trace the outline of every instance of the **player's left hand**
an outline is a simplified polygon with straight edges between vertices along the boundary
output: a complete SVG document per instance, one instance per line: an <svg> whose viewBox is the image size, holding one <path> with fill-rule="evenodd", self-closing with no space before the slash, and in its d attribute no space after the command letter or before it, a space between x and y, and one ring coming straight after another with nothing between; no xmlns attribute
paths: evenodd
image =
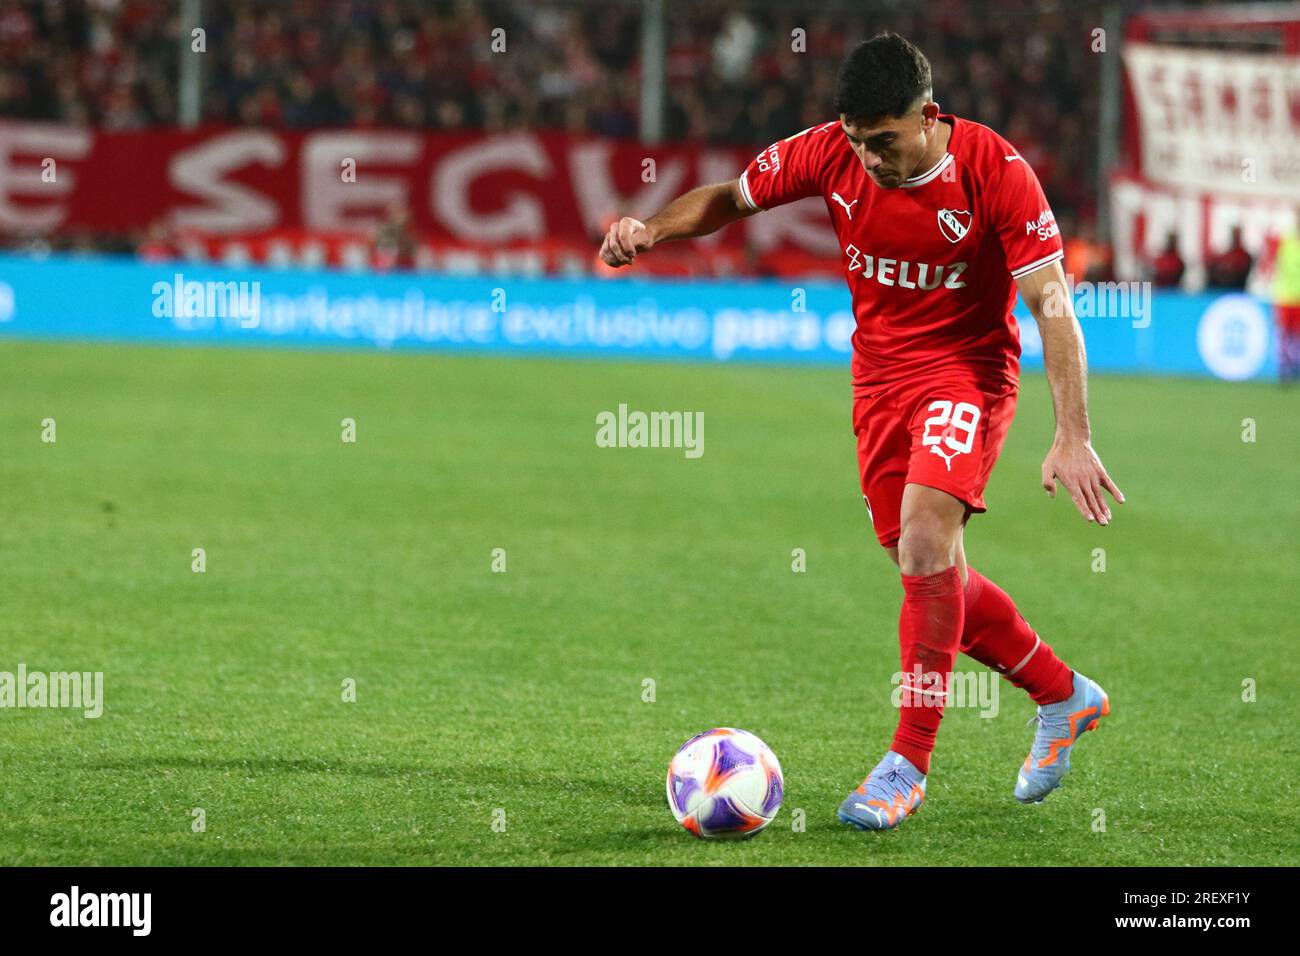
<svg viewBox="0 0 1300 956"><path fill-rule="evenodd" d="M1054 499L1057 481L1067 491L1082 516L1103 526L1107 525L1112 517L1102 493L1103 488L1120 504L1125 503L1124 495L1107 473L1100 459L1088 441L1068 440L1057 436L1042 465L1042 484L1048 495Z"/></svg>

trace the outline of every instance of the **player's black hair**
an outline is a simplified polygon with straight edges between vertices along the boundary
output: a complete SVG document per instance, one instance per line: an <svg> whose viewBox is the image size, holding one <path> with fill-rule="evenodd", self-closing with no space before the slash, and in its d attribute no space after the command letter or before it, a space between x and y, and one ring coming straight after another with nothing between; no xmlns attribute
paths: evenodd
<svg viewBox="0 0 1300 956"><path fill-rule="evenodd" d="M917 100L932 93L931 67L928 60L918 48L900 35L890 32L884 32L861 43L847 55L839 69L834 96L834 110L849 119L859 121L872 121L905 116Z"/></svg>

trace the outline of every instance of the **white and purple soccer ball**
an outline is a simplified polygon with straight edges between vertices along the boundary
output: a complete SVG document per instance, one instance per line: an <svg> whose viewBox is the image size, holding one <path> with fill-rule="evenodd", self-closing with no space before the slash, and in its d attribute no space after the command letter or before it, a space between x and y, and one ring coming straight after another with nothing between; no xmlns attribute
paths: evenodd
<svg viewBox="0 0 1300 956"><path fill-rule="evenodd" d="M701 839L749 837L766 827L777 814L783 797L783 776L777 757L762 740L747 731L729 728L716 728L697 735L684 743L670 763L667 778L667 800L674 817L689 832Z"/></svg>

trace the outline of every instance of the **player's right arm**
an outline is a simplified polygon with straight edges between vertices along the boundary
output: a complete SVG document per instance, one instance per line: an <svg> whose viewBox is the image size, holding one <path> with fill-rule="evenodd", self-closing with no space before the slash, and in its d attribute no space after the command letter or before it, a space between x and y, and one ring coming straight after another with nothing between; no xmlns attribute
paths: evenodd
<svg viewBox="0 0 1300 956"><path fill-rule="evenodd" d="M644 223L627 216L612 224L602 243L600 258L608 265L617 268L631 263L637 255L662 242L708 235L731 223L765 209L818 194L818 166L820 139L806 134L824 132L839 123L827 123L779 141L764 149L749 165L739 179L697 188L677 198Z"/></svg>
<svg viewBox="0 0 1300 956"><path fill-rule="evenodd" d="M1037 323L1042 341L1044 364L1056 419L1056 435L1041 468L1042 484L1049 496L1055 496L1057 483L1067 490L1082 517L1104 526L1112 519L1102 493L1105 489L1120 504L1125 498L1108 474L1092 445L1087 406L1087 364L1083 336L1073 310L1073 298L1061 264L1065 252L1055 219L1035 173L1014 150L993 161L997 173L989 188L989 211L999 233L1009 270L1016 283L1018 293Z"/></svg>
<svg viewBox="0 0 1300 956"><path fill-rule="evenodd" d="M738 179L699 187L677 198L644 223L630 217L625 217L612 224L602 243L600 258L608 265L617 268L631 263L637 254L665 241L698 237L710 234L731 223L759 211L747 204L741 192Z"/></svg>

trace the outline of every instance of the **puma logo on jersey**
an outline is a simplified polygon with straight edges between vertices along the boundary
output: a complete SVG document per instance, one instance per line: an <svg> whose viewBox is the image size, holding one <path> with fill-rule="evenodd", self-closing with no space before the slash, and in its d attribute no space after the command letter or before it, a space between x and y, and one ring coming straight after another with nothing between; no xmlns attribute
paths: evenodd
<svg viewBox="0 0 1300 956"><path fill-rule="evenodd" d="M946 454L938 445L931 445L930 450L944 460L947 469L950 473L951 469L952 461L957 455L962 453L960 450L954 451L950 454Z"/></svg>
<svg viewBox="0 0 1300 956"><path fill-rule="evenodd" d="M860 200L856 199L851 203L846 203L844 199L836 192L832 192L832 199L841 205L845 209L848 219L852 220L852 206L858 204L856 203Z"/></svg>
<svg viewBox="0 0 1300 956"><path fill-rule="evenodd" d="M937 266L929 264L868 255L864 253L851 243L844 250L849 259L847 270L851 273L860 271L860 278L875 278L881 285L928 291L939 288L958 289L967 287L961 277L968 265L965 261Z"/></svg>
<svg viewBox="0 0 1300 956"><path fill-rule="evenodd" d="M1004 160L1009 162L1018 160L1024 162L1023 158L1017 154L1012 154L1004 156Z"/></svg>

